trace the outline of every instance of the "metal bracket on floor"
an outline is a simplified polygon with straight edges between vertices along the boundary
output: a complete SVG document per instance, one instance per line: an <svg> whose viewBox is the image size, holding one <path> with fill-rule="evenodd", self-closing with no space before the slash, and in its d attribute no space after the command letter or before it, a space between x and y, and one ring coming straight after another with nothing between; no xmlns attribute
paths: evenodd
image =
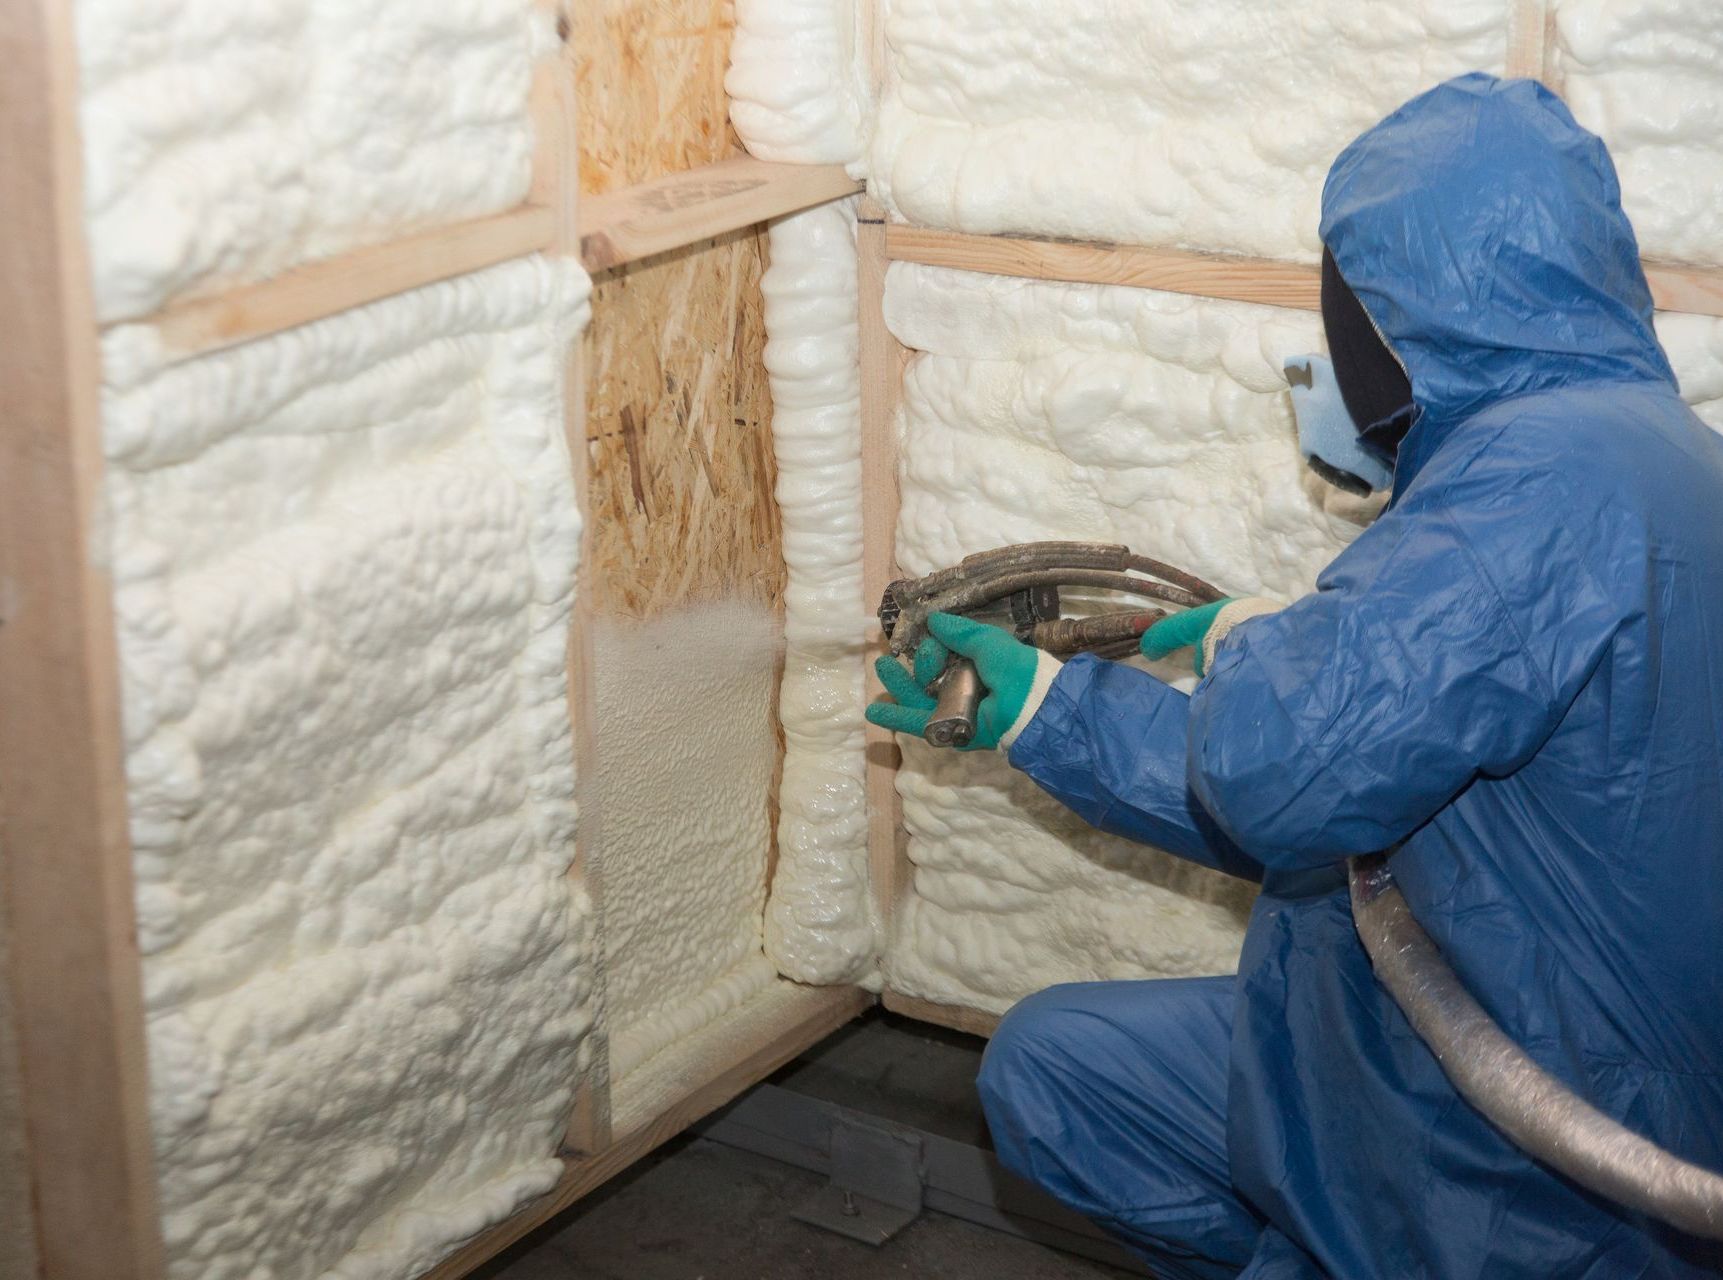
<svg viewBox="0 0 1723 1280"><path fill-rule="evenodd" d="M764 1083L693 1129L705 1138L831 1177L831 1183L793 1216L879 1246L916 1219L921 1208L1033 1240L1050 1247L1110 1264L1129 1274L1148 1276L1147 1268L1094 1225L1007 1173L988 1150Z"/></svg>
<svg viewBox="0 0 1723 1280"><path fill-rule="evenodd" d="M919 1216L922 1207L923 1175L922 1145L919 1134L851 1114L834 1114L829 1140L829 1184L791 1213L794 1218L876 1247L891 1239Z"/></svg>

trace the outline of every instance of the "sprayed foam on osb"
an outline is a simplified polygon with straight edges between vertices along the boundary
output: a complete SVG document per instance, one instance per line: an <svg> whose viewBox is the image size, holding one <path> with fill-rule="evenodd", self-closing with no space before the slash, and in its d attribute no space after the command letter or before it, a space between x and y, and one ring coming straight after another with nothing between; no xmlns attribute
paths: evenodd
<svg viewBox="0 0 1723 1280"><path fill-rule="evenodd" d="M757 605L725 601L642 622L604 620L594 628L597 843L596 863L604 906L606 997L614 1088L624 1094L634 1068L742 1004L774 976L760 949L771 838L769 800L777 754L772 708L779 644L778 622L772 611Z"/></svg>
<svg viewBox="0 0 1723 1280"><path fill-rule="evenodd" d="M361 4L295 0L178 0L170 4L125 0L76 0L86 205L97 308L103 321L142 316L176 294L203 285L260 278L295 264L395 237L407 229L504 210L525 199L530 181L532 134L528 102L534 55L554 41L532 0L374 0Z"/></svg>
<svg viewBox="0 0 1723 1280"><path fill-rule="evenodd" d="M1069 538L1120 542L1193 571L1232 592L1295 599L1367 519L1368 509L1318 481L1300 461L1281 368L1284 357L1319 348L1319 319L1311 314L1138 290L1039 283L895 263L887 278L886 316L895 335L918 352L906 375L901 441L902 505L897 548L903 571L921 574L988 547L1027 540ZM906 994L994 1011L1051 982L1228 972L1235 965L1249 888L1165 854L1095 832L990 753L943 753L906 738L899 784L914 871L913 888L896 922L887 965L890 985Z"/></svg>
<svg viewBox="0 0 1723 1280"><path fill-rule="evenodd" d="M1228 250L1288 258L1317 257L1320 188L1334 156L1356 135L1417 92L1462 71L1503 69L1507 37L1507 0L1317 0L1283 8L1244 0L889 0L885 22L890 57L868 163L872 192L910 222L982 233L1025 233Z"/></svg>
<svg viewBox="0 0 1723 1280"><path fill-rule="evenodd" d="M730 117L750 153L762 159L780 162L850 164L859 160L865 145L871 109L866 32L862 26L869 5L852 0L736 0L736 20L725 87L731 99Z"/></svg>
<svg viewBox="0 0 1723 1280"><path fill-rule="evenodd" d="M565 655L580 529L562 423L561 354L586 315L587 280L577 267L531 258L428 287L206 358L159 368L148 329L116 329L105 342L103 424L156 1155L171 1276L179 1280L404 1280L557 1180L557 1149L592 1027L589 907L568 880L575 817Z"/></svg>
<svg viewBox="0 0 1723 1280"><path fill-rule="evenodd" d="M875 977L877 923L868 881L863 704L863 618L859 344L854 200L813 209L774 224L770 232L771 265L763 280L768 338L765 357L774 398L773 433L788 580L785 627L786 650L780 712L786 739L778 831L779 860L766 920L766 952L781 974L810 983L870 981Z"/></svg>
<svg viewBox="0 0 1723 1280"><path fill-rule="evenodd" d="M1723 6L1711 0L1557 0L1551 63L1559 86L1578 120L1607 140L1620 177L1623 201L1646 257L1712 265L1723 264L1723 152L1716 143L1723 130Z"/></svg>

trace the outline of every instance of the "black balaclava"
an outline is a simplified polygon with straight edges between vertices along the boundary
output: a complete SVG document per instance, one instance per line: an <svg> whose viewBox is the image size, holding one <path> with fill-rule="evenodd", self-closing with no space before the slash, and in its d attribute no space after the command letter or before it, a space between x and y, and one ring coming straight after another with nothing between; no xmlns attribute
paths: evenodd
<svg viewBox="0 0 1723 1280"><path fill-rule="evenodd" d="M1342 277L1331 252L1325 249L1321 269L1321 312L1335 378L1362 445L1390 465L1414 418L1411 385L1402 366L1380 337L1359 299Z"/></svg>

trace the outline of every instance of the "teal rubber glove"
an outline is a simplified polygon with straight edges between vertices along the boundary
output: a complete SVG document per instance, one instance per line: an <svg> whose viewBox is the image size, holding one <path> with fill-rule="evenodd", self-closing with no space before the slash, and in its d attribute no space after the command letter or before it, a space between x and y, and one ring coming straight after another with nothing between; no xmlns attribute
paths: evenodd
<svg viewBox="0 0 1723 1280"><path fill-rule="evenodd" d="M1277 602L1257 597L1227 597L1217 601L1170 616L1156 623L1143 633L1139 646L1144 657L1156 661L1186 647L1194 648L1193 664L1197 675L1205 675L1219 643L1233 627L1249 618L1278 611L1282 606Z"/></svg>
<svg viewBox="0 0 1723 1280"><path fill-rule="evenodd" d="M977 708L977 736L961 750L978 750L1009 746L1038 707L1061 664L1056 659L1021 642L1004 629L952 614L934 613L927 622L931 635L916 649L913 674L889 656L876 661L876 671L890 698L872 703L866 711L868 721L892 731L917 735L923 733L937 701L927 687L942 672L951 652L970 658L988 692Z"/></svg>

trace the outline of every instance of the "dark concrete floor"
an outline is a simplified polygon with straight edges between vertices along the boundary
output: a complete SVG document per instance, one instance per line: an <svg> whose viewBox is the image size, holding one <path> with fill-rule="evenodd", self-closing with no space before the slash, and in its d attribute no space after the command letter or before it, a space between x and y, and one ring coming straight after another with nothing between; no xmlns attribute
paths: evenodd
<svg viewBox="0 0 1723 1280"><path fill-rule="evenodd" d="M620 1176L477 1275L480 1280L860 1280L871 1277L934 1277L946 1280L1120 1280L1126 1272L930 1212L878 1250L795 1221L789 1214L825 1182L818 1175L702 1139L684 1136ZM985 1133L972 1085L982 1042L876 1013L851 1026L773 1078L785 1087L963 1141L977 1141Z"/></svg>

